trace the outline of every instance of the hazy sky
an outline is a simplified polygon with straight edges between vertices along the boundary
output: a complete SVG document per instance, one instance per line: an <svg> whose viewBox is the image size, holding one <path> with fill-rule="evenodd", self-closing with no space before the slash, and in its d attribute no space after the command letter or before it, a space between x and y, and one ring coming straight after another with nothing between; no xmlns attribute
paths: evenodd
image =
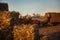
<svg viewBox="0 0 60 40"><path fill-rule="evenodd" d="M22 15L26 15L27 13L31 15L34 13L39 13L40 15L44 15L46 11L47 12L60 12L60 0L0 0L0 2L5 2L9 4L9 10L11 11L15 10L13 11L19 11Z"/></svg>

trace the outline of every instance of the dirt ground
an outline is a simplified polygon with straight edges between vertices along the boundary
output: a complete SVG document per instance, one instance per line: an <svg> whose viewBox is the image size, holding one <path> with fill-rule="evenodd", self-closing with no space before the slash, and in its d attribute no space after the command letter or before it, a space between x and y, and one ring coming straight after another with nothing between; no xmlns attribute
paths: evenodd
<svg viewBox="0 0 60 40"><path fill-rule="evenodd" d="M39 34L42 34L50 38L47 40L60 40L60 25L55 25L57 26L49 26L42 28L39 29ZM44 39L43 37L42 40ZM45 39L46 39L46 38L45 37Z"/></svg>

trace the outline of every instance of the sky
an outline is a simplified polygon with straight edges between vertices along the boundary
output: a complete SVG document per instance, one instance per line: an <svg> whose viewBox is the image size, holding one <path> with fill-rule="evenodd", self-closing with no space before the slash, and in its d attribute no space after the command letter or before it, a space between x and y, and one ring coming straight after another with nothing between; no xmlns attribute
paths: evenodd
<svg viewBox="0 0 60 40"><path fill-rule="evenodd" d="M37 13L41 15L43 15L47 12L60 12L60 0L0 0L0 2L3 2L8 3L9 7L9 11L15 11L19 12L23 15L27 15L26 14L32 15L33 13L37 14Z"/></svg>

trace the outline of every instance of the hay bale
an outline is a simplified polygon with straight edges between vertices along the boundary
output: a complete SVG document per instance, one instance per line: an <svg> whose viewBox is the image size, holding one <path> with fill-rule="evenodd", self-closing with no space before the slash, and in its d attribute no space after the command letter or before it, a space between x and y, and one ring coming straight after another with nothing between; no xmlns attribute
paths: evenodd
<svg viewBox="0 0 60 40"><path fill-rule="evenodd" d="M55 23L60 22L60 13L49 13L50 15L50 23Z"/></svg>
<svg viewBox="0 0 60 40"><path fill-rule="evenodd" d="M0 3L0 11L8 11L9 9L8 8L8 4L6 3Z"/></svg>
<svg viewBox="0 0 60 40"><path fill-rule="evenodd" d="M60 18L59 20L60 16L60 13L53 12L49 12L45 14L45 16L40 20L44 23L48 23L46 24L51 25L55 24L60 23Z"/></svg>

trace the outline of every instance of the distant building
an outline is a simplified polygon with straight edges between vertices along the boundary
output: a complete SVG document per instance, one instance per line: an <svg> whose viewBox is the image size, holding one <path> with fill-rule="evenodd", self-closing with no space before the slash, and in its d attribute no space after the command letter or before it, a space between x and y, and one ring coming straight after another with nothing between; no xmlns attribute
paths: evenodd
<svg viewBox="0 0 60 40"><path fill-rule="evenodd" d="M8 4L6 3L0 3L0 11L8 11L9 9L8 8Z"/></svg>

